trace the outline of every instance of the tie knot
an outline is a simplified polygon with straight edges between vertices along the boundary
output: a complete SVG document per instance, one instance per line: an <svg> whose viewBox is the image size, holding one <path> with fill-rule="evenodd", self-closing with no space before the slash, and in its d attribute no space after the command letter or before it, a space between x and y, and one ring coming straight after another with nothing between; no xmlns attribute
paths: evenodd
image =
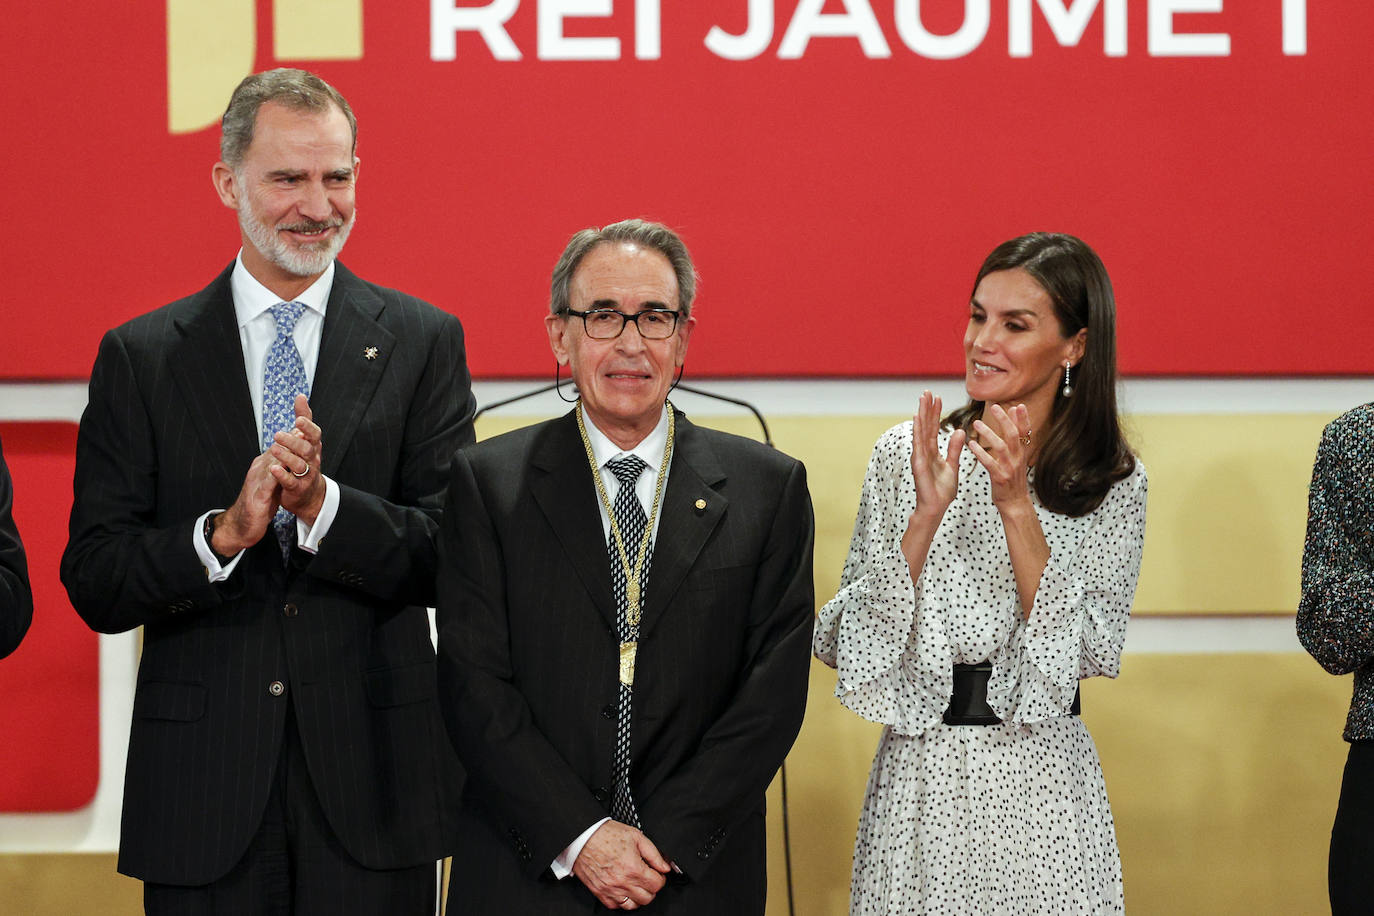
<svg viewBox="0 0 1374 916"><path fill-rule="evenodd" d="M622 485L632 485L647 467L647 463L637 456L629 454L629 456L608 461L607 466Z"/></svg>
<svg viewBox="0 0 1374 916"><path fill-rule="evenodd" d="M303 313L305 306L298 302L283 302L273 306L271 310L276 323L278 336L284 336L292 334L297 323Z"/></svg>

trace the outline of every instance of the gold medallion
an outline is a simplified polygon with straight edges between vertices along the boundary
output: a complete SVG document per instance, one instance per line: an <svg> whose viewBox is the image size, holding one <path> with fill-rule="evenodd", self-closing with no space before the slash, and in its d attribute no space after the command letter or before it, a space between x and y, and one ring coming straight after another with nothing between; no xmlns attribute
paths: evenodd
<svg viewBox="0 0 1374 916"><path fill-rule="evenodd" d="M627 641L620 644L619 665L619 675L620 683L627 686L633 685L634 679L637 648L637 641Z"/></svg>

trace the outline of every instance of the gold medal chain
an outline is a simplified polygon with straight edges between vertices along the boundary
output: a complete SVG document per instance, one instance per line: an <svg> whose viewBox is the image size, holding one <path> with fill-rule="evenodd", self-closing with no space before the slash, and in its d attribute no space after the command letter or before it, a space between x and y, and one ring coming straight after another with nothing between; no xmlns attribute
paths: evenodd
<svg viewBox="0 0 1374 916"><path fill-rule="evenodd" d="M675 417L671 403L667 401L668 419L668 434L663 457L656 479L654 499L639 546L633 570L630 564L625 542L606 490L585 425L580 401L577 408L578 428L601 503L606 512L626 581L627 601L626 620L630 627L638 628L641 616L640 586L648 547L657 515L660 508L667 468L671 460L675 437Z"/></svg>

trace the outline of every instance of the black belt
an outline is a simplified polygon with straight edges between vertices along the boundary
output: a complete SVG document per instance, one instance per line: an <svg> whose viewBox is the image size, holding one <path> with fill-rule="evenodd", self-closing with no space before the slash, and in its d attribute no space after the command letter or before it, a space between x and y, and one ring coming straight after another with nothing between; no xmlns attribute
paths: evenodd
<svg viewBox="0 0 1374 916"><path fill-rule="evenodd" d="M987 703L987 685L993 666L987 662L975 665L955 664L953 668L953 689L949 706L943 715L943 721L950 725L971 725L982 726L1000 724L1001 720ZM1077 690L1069 714L1079 715L1081 711L1081 691Z"/></svg>

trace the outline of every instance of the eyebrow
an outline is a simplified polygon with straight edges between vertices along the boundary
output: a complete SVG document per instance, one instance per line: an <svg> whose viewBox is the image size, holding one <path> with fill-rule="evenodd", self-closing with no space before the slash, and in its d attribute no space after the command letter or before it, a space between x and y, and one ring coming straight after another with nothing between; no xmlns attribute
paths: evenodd
<svg viewBox="0 0 1374 916"><path fill-rule="evenodd" d="M1019 317L1026 316L1038 318L1041 317L1040 313L1033 309L1014 309L999 313L1004 317ZM975 299L971 299L971 305L987 313L987 308Z"/></svg>
<svg viewBox="0 0 1374 916"><path fill-rule="evenodd" d="M606 299L594 300L589 307L589 310L596 309L607 309L618 310L618 303L614 300ZM660 302L652 301L644 303L640 311L651 310L663 310L672 311L670 307Z"/></svg>
<svg viewBox="0 0 1374 916"><path fill-rule="evenodd" d="M310 175L306 170L294 169L278 169L267 173L267 178L271 180L282 178L306 178ZM352 176L353 172L352 168L341 168L325 173L324 178L331 179L348 178Z"/></svg>

